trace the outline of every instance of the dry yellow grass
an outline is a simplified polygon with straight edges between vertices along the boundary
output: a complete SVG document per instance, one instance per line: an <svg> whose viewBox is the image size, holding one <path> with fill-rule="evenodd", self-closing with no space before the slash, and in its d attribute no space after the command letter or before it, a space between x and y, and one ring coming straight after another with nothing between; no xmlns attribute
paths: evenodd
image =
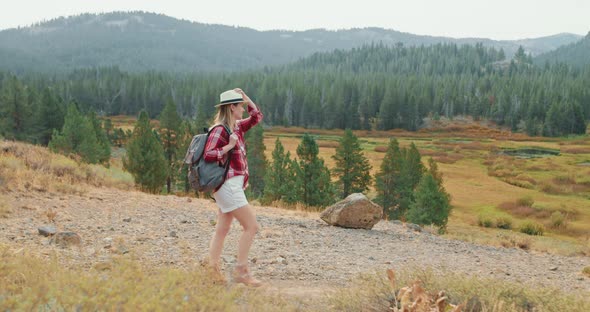
<svg viewBox="0 0 590 312"><path fill-rule="evenodd" d="M92 268L64 267L54 254L50 259L40 259L22 250L15 251L0 245L0 310L6 311L170 311L293 311L297 309L277 295L247 289L243 287L227 287L215 284L205 271L198 266L183 268L162 268L154 269L128 257L116 256L111 260L97 264Z"/></svg>
<svg viewBox="0 0 590 312"><path fill-rule="evenodd" d="M423 312L440 311L488 311L492 312L549 311L559 312L564 311L580 312L590 310L590 299L583 293L568 293L555 289L529 287L519 284L488 278L483 278L450 272L436 273L427 268L414 268L401 271L388 270L385 274L380 273L360 275L352 281L354 286L341 289L329 297L330 302L334 309L340 311L409 311Z"/></svg>
<svg viewBox="0 0 590 312"><path fill-rule="evenodd" d="M46 148L23 143L4 141L0 141L0 181L4 181L0 185L0 191L26 191L51 192L77 194L82 194L86 192L88 186L101 187L99 186L113 187L126 190L132 189L134 184L132 176L117 166L112 166L108 168L98 165L89 165L61 155L53 153Z"/></svg>
<svg viewBox="0 0 590 312"><path fill-rule="evenodd" d="M1 193L0 195L0 218L8 218L12 212L12 208L9 206L4 197Z"/></svg>

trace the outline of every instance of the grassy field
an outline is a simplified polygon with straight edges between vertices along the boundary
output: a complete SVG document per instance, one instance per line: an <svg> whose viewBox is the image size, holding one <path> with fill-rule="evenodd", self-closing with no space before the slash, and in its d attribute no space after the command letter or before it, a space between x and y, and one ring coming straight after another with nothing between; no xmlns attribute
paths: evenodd
<svg viewBox="0 0 590 312"><path fill-rule="evenodd" d="M577 254L590 255L590 138L586 136L570 138L528 138L523 135L469 125L449 127L444 131L426 132L408 132L400 131L378 132L359 131L354 133L360 138L362 147L372 166L372 176L379 170L389 138L396 137L403 148L414 142L422 154L424 163L430 157L437 161L444 176L445 187L452 197L453 212L449 222L449 237L476 242L510 247L517 246L562 254ZM294 156L302 134L307 131L315 135L320 149L319 155L331 169L334 165L333 156L342 130L309 130L298 128L273 128L265 132L266 157L270 160L276 138L280 139L286 150ZM504 149L547 149L551 152L559 152L559 156L546 156L534 158L522 158L501 154ZM520 232L521 228L532 225L543 230L543 235L531 236ZM371 197L376 194L371 190L367 196Z"/></svg>
<svg viewBox="0 0 590 312"><path fill-rule="evenodd" d="M419 148L425 164L430 156L437 161L444 176L445 187L452 197L453 212L449 220L447 236L473 242L566 254L590 255L590 135L562 138L531 137L468 120L432 122L431 128L413 132L400 130L380 131L354 131L361 141L361 146L372 166L371 175L377 173L383 159L389 139L395 137L403 148L413 143ZM270 161L276 138L280 139L285 148L294 157L303 133L308 132L315 136L319 146L319 155L330 169L334 167L333 155L344 130L332 130L274 127L265 130L266 157ZM550 154L539 157L524 158L503 153L515 149L532 149L544 151ZM112 118L114 126L132 129L135 119L131 117L117 116ZM367 195L371 198L375 196L375 192L372 188ZM534 233L543 235L528 235L520 232Z"/></svg>

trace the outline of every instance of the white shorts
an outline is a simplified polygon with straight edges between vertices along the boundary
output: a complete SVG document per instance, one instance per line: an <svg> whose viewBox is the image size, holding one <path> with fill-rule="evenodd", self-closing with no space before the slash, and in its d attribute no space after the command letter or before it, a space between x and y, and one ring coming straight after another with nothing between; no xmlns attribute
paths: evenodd
<svg viewBox="0 0 590 312"><path fill-rule="evenodd" d="M244 206L249 205L243 190L244 176L235 176L225 181L219 190L213 194L217 205L223 213L227 213L237 209Z"/></svg>

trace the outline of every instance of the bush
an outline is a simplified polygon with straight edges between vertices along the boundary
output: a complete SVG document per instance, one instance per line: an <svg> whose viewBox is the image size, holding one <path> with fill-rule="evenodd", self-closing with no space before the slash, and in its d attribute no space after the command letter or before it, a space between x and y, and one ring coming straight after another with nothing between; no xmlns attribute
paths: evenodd
<svg viewBox="0 0 590 312"><path fill-rule="evenodd" d="M511 229L512 227L512 219L508 217L500 217L496 219L496 227L502 229Z"/></svg>
<svg viewBox="0 0 590 312"><path fill-rule="evenodd" d="M567 227L566 218L560 211L556 211L551 214L550 223L550 227L556 229L560 229L565 228Z"/></svg>
<svg viewBox="0 0 590 312"><path fill-rule="evenodd" d="M512 235L499 235L500 243L500 245L506 248L519 248L525 250L529 250L532 244L531 238L527 237L521 237L520 235L514 234Z"/></svg>
<svg viewBox="0 0 590 312"><path fill-rule="evenodd" d="M536 223L528 221L524 223L523 223L520 228L520 232L530 235L539 235L539 236L543 235L543 234L545 230L543 225Z"/></svg>
<svg viewBox="0 0 590 312"><path fill-rule="evenodd" d="M478 218L478 225L483 227L490 228L494 226L494 222L493 221L490 217L482 215L479 215Z"/></svg>
<svg viewBox="0 0 590 312"><path fill-rule="evenodd" d="M534 201L532 197L530 196L524 196L526 197L519 198L516 202L518 206L532 207L534 203Z"/></svg>
<svg viewBox="0 0 590 312"><path fill-rule="evenodd" d="M582 271L583 274L589 277L590 277L590 266L586 266Z"/></svg>

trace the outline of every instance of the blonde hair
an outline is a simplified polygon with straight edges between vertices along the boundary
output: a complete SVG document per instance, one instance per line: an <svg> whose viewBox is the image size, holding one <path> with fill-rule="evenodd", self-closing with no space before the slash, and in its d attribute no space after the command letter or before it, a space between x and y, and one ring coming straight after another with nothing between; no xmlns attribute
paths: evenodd
<svg viewBox="0 0 590 312"><path fill-rule="evenodd" d="M235 125L235 121L232 114L231 107L231 106L236 104L230 104L226 105L222 105L217 108L217 112L214 118L214 124L223 124L227 126L231 129L233 129Z"/></svg>

